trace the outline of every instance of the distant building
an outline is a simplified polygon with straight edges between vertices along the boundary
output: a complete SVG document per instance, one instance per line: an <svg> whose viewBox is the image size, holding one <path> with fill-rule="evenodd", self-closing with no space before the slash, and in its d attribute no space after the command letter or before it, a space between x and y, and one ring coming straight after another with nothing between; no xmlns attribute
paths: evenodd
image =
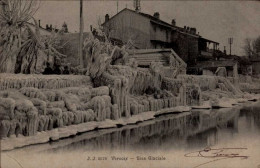
<svg viewBox="0 0 260 168"><path fill-rule="evenodd" d="M259 54L253 57L251 57L249 58L251 63L252 63L252 74L255 75L260 75L260 53L257 53Z"/></svg>
<svg viewBox="0 0 260 168"><path fill-rule="evenodd" d="M62 26L62 30L64 33L68 33L68 27L66 22L64 22Z"/></svg>
<svg viewBox="0 0 260 168"><path fill-rule="evenodd" d="M217 50L219 43L203 38L197 33L196 28L188 27L184 26L183 28L176 26L176 21L177 20L173 19L171 24L160 20L160 15L157 11L152 17L151 15L125 8L117 14L110 18L108 14L105 17L105 21L103 25L105 32L111 37L122 40L125 44L129 40L133 41L136 48L145 49L151 49L172 48L183 60L189 64L195 64L197 59L208 59L214 56L214 52ZM210 51L210 43L212 48Z"/></svg>
<svg viewBox="0 0 260 168"><path fill-rule="evenodd" d="M41 35L51 35L51 31L42 27L40 23L40 20L38 20L39 30ZM27 27L28 26L33 30L35 30L35 24L28 22L26 22Z"/></svg>
<svg viewBox="0 0 260 168"><path fill-rule="evenodd" d="M51 35L52 32L56 32L56 33L60 31L62 31L64 33L69 33L67 24L66 23L66 22L63 23L62 28L63 29L57 29L57 28L52 26L52 24L48 25L47 23L45 27L45 29L41 24L41 20L38 20L38 24L41 36L42 35ZM34 30L35 28L35 24L33 23L27 22L26 24Z"/></svg>

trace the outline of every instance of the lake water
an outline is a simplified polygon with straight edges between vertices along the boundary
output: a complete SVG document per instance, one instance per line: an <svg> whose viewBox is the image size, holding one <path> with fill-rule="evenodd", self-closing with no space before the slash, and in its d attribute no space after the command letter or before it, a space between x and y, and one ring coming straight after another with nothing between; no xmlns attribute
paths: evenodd
<svg viewBox="0 0 260 168"><path fill-rule="evenodd" d="M199 110L186 113L165 115L157 117L156 119L144 122L134 125L130 125L119 128L106 129L88 132L83 134L53 142L39 145L35 145L18 149L8 152L2 153L2 166L11 168L20 167L57 167L61 168L78 167L203 167L260 167L260 101L242 106L237 106L233 108L228 108L208 110Z"/></svg>

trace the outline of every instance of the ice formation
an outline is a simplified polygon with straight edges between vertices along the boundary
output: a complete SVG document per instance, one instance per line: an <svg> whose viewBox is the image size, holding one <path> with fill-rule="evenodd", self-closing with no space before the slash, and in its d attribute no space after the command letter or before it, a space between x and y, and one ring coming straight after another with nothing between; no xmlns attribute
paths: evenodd
<svg viewBox="0 0 260 168"><path fill-rule="evenodd" d="M217 97L233 94L237 96L242 95L241 91L233 86L226 78L220 77L212 77L206 76L202 77L183 75L179 75L181 71L185 68L185 64L175 58L170 58L170 65L166 69L162 64L152 62L148 68L137 67L137 61L129 57L126 47L121 48L113 46L107 42L101 42L90 36L85 42L84 47L85 56L84 61L85 66L82 71L86 71L86 75L46 75L0 74L0 104L1 118L0 125L2 137L7 137L21 134L25 136L35 135L38 131L40 132L65 127L71 125L95 121L116 120L123 118L131 120L131 116L135 117L140 114L162 114L178 106L190 106L199 107L202 100L213 100ZM173 70L172 74L168 74L169 70Z"/></svg>

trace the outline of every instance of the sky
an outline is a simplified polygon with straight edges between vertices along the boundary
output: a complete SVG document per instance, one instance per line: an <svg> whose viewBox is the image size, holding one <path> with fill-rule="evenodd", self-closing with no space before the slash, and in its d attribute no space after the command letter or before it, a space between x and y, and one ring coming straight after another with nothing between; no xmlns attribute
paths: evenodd
<svg viewBox="0 0 260 168"><path fill-rule="evenodd" d="M244 40L247 38L255 38L260 35L260 2L254 1L176 1L155 1L141 0L141 12L153 15L154 12L159 12L161 20L171 23L172 18L176 20L176 25L180 27L186 26L195 27L201 36L220 43L220 50L223 50L224 46L227 46L227 51L229 51L228 38L233 36L232 54L243 56L244 54L243 48ZM43 27L47 24L51 24L55 27L60 28L65 21L68 25L69 32L79 32L79 1L68 0L64 1L61 0L55 1L42 0L40 7L35 16L36 19L40 19ZM105 14L109 14L111 17L117 13L117 1L97 0L83 1L84 31L87 32L90 30L90 25L96 26L99 20L104 21ZM125 8L133 9L133 0L127 1L118 1L118 11L119 11Z"/></svg>

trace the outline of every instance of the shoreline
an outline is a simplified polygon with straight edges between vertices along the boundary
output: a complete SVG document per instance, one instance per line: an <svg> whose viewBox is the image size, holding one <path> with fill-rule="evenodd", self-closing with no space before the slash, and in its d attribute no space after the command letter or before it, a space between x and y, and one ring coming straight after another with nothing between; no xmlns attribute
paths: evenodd
<svg viewBox="0 0 260 168"><path fill-rule="evenodd" d="M96 130L112 128L117 128L118 126L133 125L144 121L153 120L158 116L172 113L176 113L191 112L192 109L201 110L206 109L209 107L203 108L203 105L200 109L199 107L194 108L187 106L175 106L177 107L162 109L163 110L144 112L137 115L134 115L128 118L121 118L117 120L112 120L108 119L99 122L95 121L88 122L75 125L65 126L60 128L56 128L52 130L37 132L37 134L33 136L24 136L20 135L17 137L11 137L5 138L1 140L1 151L8 151L13 150L17 148L21 148L26 146L46 143L52 141L57 141L61 139L68 138L72 136L75 136L79 134ZM251 101L249 99L240 103L235 103L240 101L236 99L229 99L231 103L232 107L222 107L225 108L232 108L238 106L244 105ZM258 98L256 102L259 100Z"/></svg>
<svg viewBox="0 0 260 168"><path fill-rule="evenodd" d="M56 128L52 130L37 132L37 134L33 136L26 136L20 135L17 137L12 136L12 137L5 138L1 140L1 151L8 151L17 148L26 147L24 146L39 144L46 143L50 141L55 141L61 139L66 138L77 135L77 134L95 130L100 129L115 128L119 126L120 125L124 126L125 125L129 125L134 124L145 121L154 119L156 116L165 114L176 113L186 112L191 110L191 107L178 106L176 107L159 110L155 112L153 111L145 112L135 115L132 116L128 118L121 118L117 120L112 120L108 119L99 122L95 121L88 122L75 125L65 126L60 128Z"/></svg>

